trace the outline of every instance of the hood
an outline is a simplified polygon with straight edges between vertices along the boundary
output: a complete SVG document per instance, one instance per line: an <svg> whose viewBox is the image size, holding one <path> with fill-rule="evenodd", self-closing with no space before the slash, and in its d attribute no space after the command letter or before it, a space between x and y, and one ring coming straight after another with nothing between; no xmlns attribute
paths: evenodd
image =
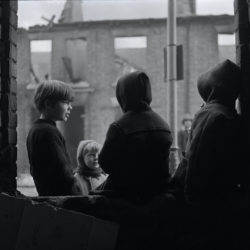
<svg viewBox="0 0 250 250"><path fill-rule="evenodd" d="M116 88L116 96L119 103L121 107L124 112L131 111L143 111L149 109L152 98L150 82L148 77L145 73L140 71L136 71L125 75L119 79Z"/></svg>
<svg viewBox="0 0 250 250"><path fill-rule="evenodd" d="M240 91L241 83L241 74L239 66L229 60L225 60L209 70L205 73L200 76L198 80L198 90L200 95L205 102L215 101L215 100L225 105L230 106L235 105L235 101L239 95Z"/></svg>

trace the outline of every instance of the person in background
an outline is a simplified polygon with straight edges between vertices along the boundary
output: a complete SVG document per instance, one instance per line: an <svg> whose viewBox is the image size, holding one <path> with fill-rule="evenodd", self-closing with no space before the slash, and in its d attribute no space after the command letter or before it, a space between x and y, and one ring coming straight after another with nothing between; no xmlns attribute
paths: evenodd
<svg viewBox="0 0 250 250"><path fill-rule="evenodd" d="M188 140L189 134L191 128L192 122L192 118L191 114L187 114L189 113L185 114L184 115L182 119L182 127L178 132L178 139L179 155L180 161L184 155L185 156L186 145Z"/></svg>
<svg viewBox="0 0 250 250"><path fill-rule="evenodd" d="M66 83L55 80L51 80L43 83L38 86L35 93L34 100L36 107L40 114L40 118L35 121L29 132L27 139L27 148L31 174L33 177L36 188L39 196L50 196L73 195L78 195L79 193L78 185L73 175L73 170L70 158L66 146L65 139L56 126L56 121L62 121L66 122L72 109L71 102L73 99L73 93L71 88Z"/></svg>
<svg viewBox="0 0 250 250"><path fill-rule="evenodd" d="M117 120L111 124L108 130L104 144L99 156L99 163L102 169L109 175L102 190L108 190L115 195L122 197L134 203L141 204L145 203L158 194L164 193L168 190L169 172L169 159L170 147L172 143L172 137L170 129L167 123L155 112L151 109L150 104L152 100L150 80L144 72L136 71L125 75L119 79L116 88L116 96L124 114Z"/></svg>
<svg viewBox="0 0 250 250"><path fill-rule="evenodd" d="M100 144L93 140L84 140L79 143L77 150L77 163L78 165L74 175L78 182L80 183L81 195L88 195L90 191L91 191L95 189L101 185L106 179L107 178L107 174L101 169L98 163L98 156L101 148Z"/></svg>

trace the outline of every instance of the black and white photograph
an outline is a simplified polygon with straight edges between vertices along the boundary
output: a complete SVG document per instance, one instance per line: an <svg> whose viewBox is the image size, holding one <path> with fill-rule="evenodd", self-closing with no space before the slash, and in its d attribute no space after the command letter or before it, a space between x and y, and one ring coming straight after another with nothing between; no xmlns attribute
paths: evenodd
<svg viewBox="0 0 250 250"><path fill-rule="evenodd" d="M240 250L250 250L250 166L248 155L250 142L250 0L0 0L0 250Z"/></svg>

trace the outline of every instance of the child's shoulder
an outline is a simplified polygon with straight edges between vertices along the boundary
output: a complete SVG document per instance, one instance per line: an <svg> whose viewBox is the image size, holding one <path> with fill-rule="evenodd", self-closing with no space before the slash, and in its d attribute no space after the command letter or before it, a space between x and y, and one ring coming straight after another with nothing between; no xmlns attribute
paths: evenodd
<svg viewBox="0 0 250 250"><path fill-rule="evenodd" d="M35 121L32 126L31 129L32 130L40 131L41 130L56 131L58 130L56 126L53 122L50 122L44 121L40 119L39 119Z"/></svg>
<svg viewBox="0 0 250 250"><path fill-rule="evenodd" d="M29 132L29 134L34 134L43 136L48 137L52 137L57 136L62 137L62 135L58 129L55 124L49 122L45 122L40 120L36 120L38 121L35 121Z"/></svg>

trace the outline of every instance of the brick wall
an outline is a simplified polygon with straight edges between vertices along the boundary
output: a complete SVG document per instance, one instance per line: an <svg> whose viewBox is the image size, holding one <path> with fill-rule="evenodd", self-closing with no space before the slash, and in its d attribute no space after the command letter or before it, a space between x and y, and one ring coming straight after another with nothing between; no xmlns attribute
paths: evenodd
<svg viewBox="0 0 250 250"><path fill-rule="evenodd" d="M31 108L33 104L33 98L31 98L31 91L27 91L27 87L30 82L30 68L29 66L31 62L30 55L30 42L28 36L28 31L22 29L18 29L17 48L17 69L18 67L17 74L17 103L18 109L17 113L18 117L18 125L17 132L18 136L17 139L18 143L17 162L18 165L17 174L27 172L29 168L28 157L26 147L26 140L32 119L31 112Z"/></svg>
<svg viewBox="0 0 250 250"><path fill-rule="evenodd" d="M13 192L16 188L16 183L15 179L16 175L17 143L17 134L16 130L17 124L17 100L16 96L17 90L17 81L16 83L17 71L16 63L17 57L17 48L16 44L17 40L17 1L1 1L0 4L0 94L1 92L0 101L0 110L1 114L0 117L0 191Z"/></svg>
<svg viewBox="0 0 250 250"><path fill-rule="evenodd" d="M97 28L89 32L87 48L87 58L92 58L88 61L87 78L91 85L95 90L93 93L91 93L86 104L86 118L89 122L86 127L86 131L87 139L92 138L102 143L104 142L106 132L110 122L114 120L114 112L111 101L111 97L115 96L115 91L111 84L115 81L114 66L114 41L113 36L111 30L107 27L102 28Z"/></svg>
<svg viewBox="0 0 250 250"><path fill-rule="evenodd" d="M236 60L237 64L241 67L242 73L242 81L243 87L240 99L241 109L242 115L244 119L245 131L248 132L248 138L247 143L250 143L250 137L249 128L250 124L249 120L250 112L250 83L249 85L250 79L250 33L250 0L235 0L234 3L235 14L236 32Z"/></svg>

